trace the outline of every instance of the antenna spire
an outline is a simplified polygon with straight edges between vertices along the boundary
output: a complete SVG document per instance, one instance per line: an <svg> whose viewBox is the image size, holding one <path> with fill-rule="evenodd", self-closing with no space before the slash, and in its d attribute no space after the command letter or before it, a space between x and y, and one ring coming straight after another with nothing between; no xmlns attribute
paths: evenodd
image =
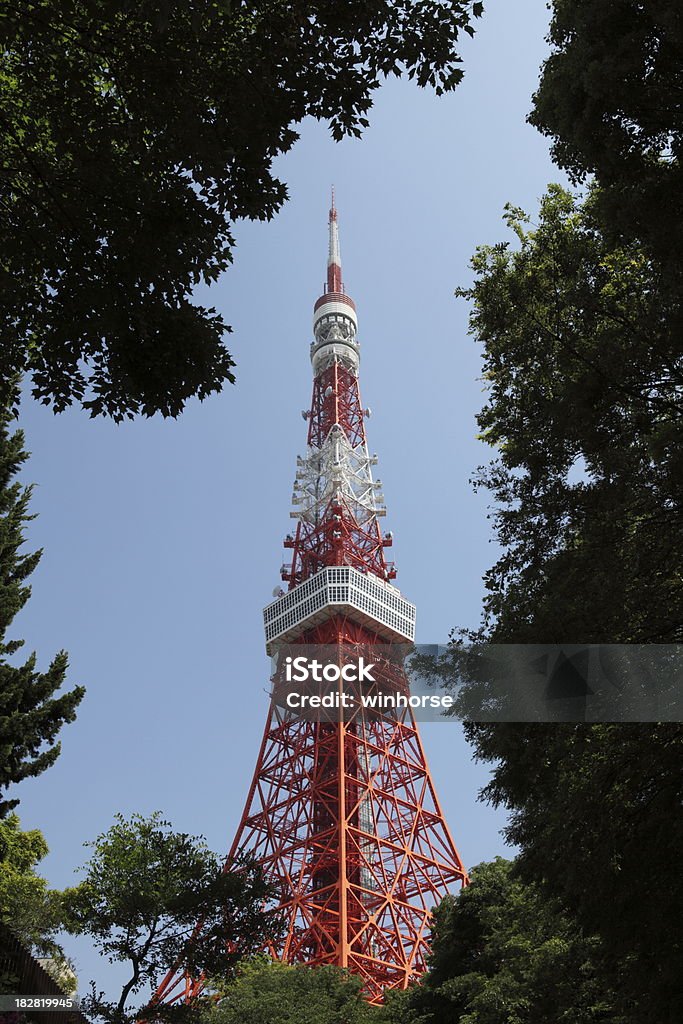
<svg viewBox="0 0 683 1024"><path fill-rule="evenodd" d="M335 203L335 193L334 186L332 186L331 199L331 207L329 213L329 243L327 273L327 293L343 293L342 279L337 210Z"/></svg>

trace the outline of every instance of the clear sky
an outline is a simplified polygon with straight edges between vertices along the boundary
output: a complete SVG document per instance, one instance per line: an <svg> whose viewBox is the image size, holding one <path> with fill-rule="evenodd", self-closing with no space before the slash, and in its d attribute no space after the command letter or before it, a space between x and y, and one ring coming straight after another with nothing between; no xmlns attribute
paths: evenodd
<svg viewBox="0 0 683 1024"><path fill-rule="evenodd" d="M533 212L548 181L564 180L549 160L547 142L525 122L544 55L548 13L540 0L490 0L474 41L463 40L465 80L453 95L439 99L408 82L390 82L378 92L365 138L334 144L325 126L307 121L295 149L276 163L291 199L271 224L238 224L234 266L209 294L234 329L228 345L237 361L237 383L204 403L193 402L178 422L155 419L116 426L74 410L57 417L26 399L21 418L32 454L24 478L36 482L29 544L46 550L33 579L33 596L15 626L43 667L60 647L70 651L70 680L88 688L76 722L61 732L63 752L52 770L18 788L22 826L42 828L51 850L43 871L57 888L74 883L87 854L81 844L109 827L115 813L162 811L178 830L203 834L213 849L226 852L242 811L266 715L268 672L260 613L279 581L296 455L306 445L301 410L309 406L311 317L325 274L330 184L336 184L345 285L358 307L362 401L373 409L367 432L387 502L386 529L393 530L399 588L418 608L418 642L443 642L453 626L475 626L480 618L483 573L495 558L484 495L474 496L467 478L491 453L476 440L475 414L484 399L477 347L467 335L467 308L452 292L472 278L467 263L475 246L507 237L500 217L506 200ZM476 801L489 769L473 763L458 724L423 724L426 749L448 821L466 865L505 853L504 814ZM84 990L90 977L113 992L119 972L97 958L86 940L65 940Z"/></svg>

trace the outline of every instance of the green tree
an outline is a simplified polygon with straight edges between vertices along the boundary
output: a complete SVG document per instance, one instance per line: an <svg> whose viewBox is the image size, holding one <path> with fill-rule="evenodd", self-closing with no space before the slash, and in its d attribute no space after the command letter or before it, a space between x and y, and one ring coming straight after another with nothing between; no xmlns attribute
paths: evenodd
<svg viewBox="0 0 683 1024"><path fill-rule="evenodd" d="M682 464L681 459L681 248L682 234L680 51L683 15L676 1L635 3L630 0L554 0L550 57L545 64L530 120L552 139L554 156L577 183L596 175L585 202L551 186L532 230L523 212L510 207L507 218L518 243L481 248L474 257L475 285L460 292L474 301L471 330L484 345L489 401L479 417L484 438L498 450L498 461L477 473L476 485L492 489L495 523L504 553L488 574L482 638L496 642L673 642L681 639ZM678 869L683 738L680 727L661 725L526 725L481 723L465 727L478 757L495 763L485 797L511 810L509 838L520 845L520 876L542 887L586 933L600 936L605 974L626 1022L669 1024L683 1015L679 965L682 949L683 890Z"/></svg>
<svg viewBox="0 0 683 1024"><path fill-rule="evenodd" d="M600 940L584 937L570 918L562 913L556 901L550 900L533 884L524 883L516 876L514 863L498 858L494 862L480 864L472 871L472 883L455 897L447 897L435 911L430 968L422 983L389 1001L387 1016L397 1024L546 1024L550 1021L580 1024L596 1021L615 1023L621 1019L612 1008L612 995L602 978Z"/></svg>
<svg viewBox="0 0 683 1024"><path fill-rule="evenodd" d="M680 305L658 263L636 242L605 228L605 208L598 188L583 203L555 185L542 200L538 222L531 227L521 211L509 208L507 218L518 244L482 247L474 257L475 284L463 293L473 300L472 331L485 345L485 373L490 397L479 418L484 438L498 450L498 461L478 473L476 484L491 488L496 502L495 521L504 552L486 576L485 618L479 637L499 643L672 643L683 636L682 514ZM512 811L508 837L520 846L520 869L525 879L540 884L588 934L599 934L605 950L605 971L626 1020L658 1024L679 1019L683 1008L678 964L682 953L683 887L676 863L681 833L683 733L677 726L641 725L552 726L481 723L465 726L478 757L495 762L486 798Z"/></svg>
<svg viewBox="0 0 683 1024"><path fill-rule="evenodd" d="M609 0L553 0L550 39L553 50L545 63L529 120L553 140L553 158L577 180L594 173L602 189L601 202L608 223L615 234L639 240L660 262L663 273L680 289L682 264L678 257L683 247L683 125L681 53L683 46L683 13L679 0Z"/></svg>
<svg viewBox="0 0 683 1024"><path fill-rule="evenodd" d="M0 821L0 922L8 926L27 949L64 962L64 954L53 938L62 924L61 894L48 888L47 881L36 872L36 865L49 853L47 844L41 832L37 830L22 832L18 815L12 813Z"/></svg>
<svg viewBox="0 0 683 1024"><path fill-rule="evenodd" d="M282 963L259 959L241 965L233 982L221 987L221 1000L205 1014L203 1024L363 1024L379 1019L377 1009L369 1006L362 996L360 979L331 966L310 967L286 965Z"/></svg>
<svg viewBox="0 0 683 1024"><path fill-rule="evenodd" d="M680 345L680 304L662 284L659 269L635 242L616 244L604 233L597 191L583 203L558 186L551 186L541 205L538 221L531 229L523 212L509 207L506 218L519 243L479 247L473 261L475 284L458 292L472 301L471 332L485 344L484 365L489 400L478 418L483 438L499 451L496 463L479 471L474 484L491 489L495 502L495 523L504 554L486 576L485 622L487 638L495 642L672 642L683 638L683 493L683 434L680 402L683 384Z"/></svg>
<svg viewBox="0 0 683 1024"><path fill-rule="evenodd" d="M243 956L257 952L277 930L278 923L266 906L273 894L257 866L246 861L227 871L201 838L174 832L157 811L148 818L134 814L129 821L119 814L114 825L89 845L93 850L82 884L64 893L63 904L68 931L91 936L102 955L112 962L128 963L131 972L115 1004L97 995L94 984L87 1011L112 1023L136 1020L150 1011L146 1003L131 1010L127 1000L148 985L154 990L169 969L185 970L194 977L228 974Z"/></svg>
<svg viewBox="0 0 683 1024"><path fill-rule="evenodd" d="M36 672L36 654L32 654L22 666L14 665L10 660L23 645L23 640L7 639L7 633L15 617L30 598L31 588L27 581L39 562L42 552L22 553L25 525L35 517L28 512L32 487L22 486L15 478L28 456L24 448L23 431L10 431L13 416L11 399L0 406L0 791L26 778L39 775L54 763L60 752L60 743L54 741L62 725L75 719L75 711L85 692L80 686L58 696L54 696L64 682L68 663L66 651L58 653L45 673ZM0 799L0 819L19 803L18 799Z"/></svg>
<svg viewBox="0 0 683 1024"><path fill-rule="evenodd" d="M439 93L453 89L463 76L455 45L462 30L470 34L484 4L470 0L356 0L304 3L297 0L192 0L186 3L116 2L112 0L21 0L4 8L0 20L0 111L2 159L0 250L2 376L29 371L35 396L58 411L78 401L93 415L178 414L190 396L206 397L232 378L233 362L222 341L228 327L214 310L191 302L195 286L214 282L232 260L232 222L241 218L270 219L286 199L286 186L271 174L272 158L289 150L297 138L295 126L308 116L328 121L334 138L362 133L375 89L386 76L405 74Z"/></svg>
<svg viewBox="0 0 683 1024"><path fill-rule="evenodd" d="M641 1024L673 1024L681 1019L683 1004L680 964L683 953L683 883L678 866L678 853L683 836L680 808L683 797L683 730L680 726L629 724L578 725L497 724L467 724L466 731L480 759L497 761L483 795L492 803L512 810L506 838L520 846L519 869L523 878L540 886L543 893L560 902L571 919L588 934L600 935L603 947L603 976L618 994L617 1002L626 1021Z"/></svg>

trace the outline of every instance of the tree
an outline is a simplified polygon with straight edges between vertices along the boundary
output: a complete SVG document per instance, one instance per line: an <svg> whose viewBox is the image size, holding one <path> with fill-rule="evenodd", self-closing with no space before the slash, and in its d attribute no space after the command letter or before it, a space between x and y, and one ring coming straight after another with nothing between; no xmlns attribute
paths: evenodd
<svg viewBox="0 0 683 1024"><path fill-rule="evenodd" d="M658 265L639 242L616 237L606 224L601 190L592 190L583 203L555 185L542 200L538 222L530 229L524 213L511 207L506 218L519 243L480 248L474 258L475 284L461 292L473 300L472 331L485 345L485 373L490 397L479 418L484 438L498 450L498 461L478 472L476 484L491 488L497 504L494 515L503 554L486 576L485 619L478 638L498 643L670 643L682 637L681 417L680 303ZM511 810L508 838L521 846L519 864L523 877L542 886L588 934L598 934L604 944L606 973L626 1020L656 1024L679 1018L682 1008L678 967L682 944L683 889L676 863L679 844L683 735L680 727L663 725L523 725L479 722L465 726L478 757L495 762L486 798Z"/></svg>
<svg viewBox="0 0 683 1024"><path fill-rule="evenodd" d="M516 876L514 863L498 858L492 863L482 863L473 869L471 884L455 897L446 897L435 911L430 968L422 983L389 1001L389 1019L399 1024L543 1024L565 1021L580 1024L596 1021L616 1023L619 1019L612 1006L613 996L601 975L602 957L599 940L583 936L571 919L562 913L557 901L549 900L534 884L524 883Z"/></svg>
<svg viewBox="0 0 683 1024"><path fill-rule="evenodd" d="M493 466L479 470L474 485L490 488L496 501L495 522L504 554L486 575L485 623L487 639L497 642L594 642L667 643L683 638L683 519L681 515L683 467L680 401L683 373L680 356L680 298L672 298L657 267L636 242L614 244L603 229L599 189L582 202L558 186L551 186L541 205L538 223L530 230L524 212L509 207L506 219L520 245L514 250L507 243L479 248L474 258L475 284L458 292L473 301L471 332L485 344L484 369L490 397L478 418L483 438L500 453Z"/></svg>
<svg viewBox="0 0 683 1024"><path fill-rule="evenodd" d="M134 814L129 821L119 814L114 825L89 845L93 851L82 884L64 893L65 920L69 931L92 936L101 953L111 962L129 963L130 973L117 1003L108 1002L94 990L86 1010L111 1022L133 1021L152 1011L147 1002L131 1011L127 1000L149 984L153 991L169 969L185 970L193 977L229 974L242 957L258 950L277 932L278 922L266 908L273 893L256 865L246 861L226 871L201 838L171 831L170 825L156 812L147 818Z"/></svg>
<svg viewBox="0 0 683 1024"><path fill-rule="evenodd" d="M233 378L233 362L222 341L228 328L216 311L191 302L194 287L214 282L232 261L232 222L239 218L270 219L286 199L286 186L271 174L272 158L289 150L298 137L294 127L307 116L329 121L333 138L360 134L381 78L404 73L439 93L453 89L463 76L455 46L461 30L473 35L472 20L483 13L480 1L328 0L314 4L281 0L193 0L185 4L91 0L25 0L5 8L1 21L0 117L3 131L0 248L3 347L0 376L30 372L35 396L58 411L77 401L93 415L179 414L189 396L205 397Z"/></svg>
<svg viewBox="0 0 683 1024"><path fill-rule="evenodd" d="M493 515L504 553L487 575L484 621L477 638L495 642L670 643L681 639L681 384L681 185L680 44L683 21L679 4L554 0L551 39L554 50L545 65L530 120L553 139L553 155L577 183L596 175L584 203L557 186L550 188L532 231L523 212L509 207L507 220L519 244L479 248L474 260L475 284L459 292L473 300L472 331L484 344L489 400L479 419L484 438L498 450L498 461L477 473L476 485L490 488L497 504ZM519 876L559 903L580 928L601 938L604 972L625 1021L652 1024L680 1020L683 1009L679 972L683 894L678 867L683 734L679 726L656 724L537 725L469 723L465 728L479 758L495 763L485 798L512 811L508 837L520 845Z"/></svg>
<svg viewBox="0 0 683 1024"><path fill-rule="evenodd" d="M61 964L67 963L62 950L53 938L60 929L62 921L61 894L48 889L47 882L36 871L36 865L48 854L48 846L41 832L37 830L21 831L19 817L14 812L0 821L0 923L7 925L26 948L50 958Z"/></svg>
<svg viewBox="0 0 683 1024"><path fill-rule="evenodd" d="M578 181L594 173L602 189L600 203L615 234L640 241L659 262L675 288L681 287L681 262L677 257L683 246L683 115L680 99L683 83L680 55L683 44L683 12L677 0L647 0L641 4L631 0L554 0L550 37L553 51L545 63L529 120L553 140L553 157Z"/></svg>
<svg viewBox="0 0 683 1024"><path fill-rule="evenodd" d="M84 688L79 686L58 696L54 696L64 682L68 663L66 651L58 652L45 673L36 672L36 654L32 654L23 665L17 666L9 661L23 645L23 640L7 639L7 633L16 615L30 598L31 588L27 581L39 562L42 552L21 553L25 525L34 518L28 511L32 487L24 487L14 478L28 457L22 431L11 432L13 395L0 406L0 791L26 778L39 775L54 763L62 746L54 740L63 724L74 720L76 709L84 695ZM18 799L0 799L0 819L20 803Z"/></svg>
<svg viewBox="0 0 683 1024"><path fill-rule="evenodd" d="M203 1018L203 1024L365 1024L379 1018L377 1009L368 1005L362 997L360 979L332 966L290 966L282 963L257 959L242 965L231 983L221 987L221 999Z"/></svg>
<svg viewBox="0 0 683 1024"><path fill-rule="evenodd" d="M669 1024L681 1019L683 1000L679 966L683 950L683 885L678 867L678 853L683 837L680 807L683 796L683 728L666 724L530 725L466 724L466 732L480 759L497 761L483 795L492 803L510 808L511 818L505 836L520 846L519 871L525 880L539 884L542 893L557 901L584 932L600 936L603 948L603 975L618 994L617 1002L626 1021L641 1024Z"/></svg>

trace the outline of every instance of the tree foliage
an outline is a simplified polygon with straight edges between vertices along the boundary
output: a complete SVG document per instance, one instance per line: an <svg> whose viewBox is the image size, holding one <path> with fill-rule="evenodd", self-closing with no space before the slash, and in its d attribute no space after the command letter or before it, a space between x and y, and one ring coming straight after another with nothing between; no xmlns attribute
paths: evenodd
<svg viewBox="0 0 683 1024"><path fill-rule="evenodd" d="M63 723L74 721L76 709L86 691L80 686L55 697L65 679L68 662L66 651L58 652L45 673L37 672L35 652L20 667L10 661L23 645L23 641L6 637L15 617L29 599L32 589L27 581L39 562L42 552L22 553L21 549L25 541L25 525L34 518L28 511L32 487L22 486L15 478L27 458L22 430L11 431L13 395L0 406L0 791L26 778L39 775L54 763L60 752L60 743L54 741ZM0 799L0 818L8 814L20 801L16 799Z"/></svg>
<svg viewBox="0 0 683 1024"><path fill-rule="evenodd" d="M655 2L553 0L552 53L545 65L530 120L552 139L554 156L577 183L595 176L583 201L555 185L548 190L535 225L515 207L506 215L516 242L480 248L474 259L475 283L460 292L473 300L472 331L483 346L489 399L479 419L484 438L497 449L497 461L477 474L476 484L491 489L502 555L486 577L485 619L479 637L501 643L667 643L681 640L683 521L682 511L681 398L683 393L681 233L681 47L683 12L674 0ZM470 723L466 728L478 756L495 764L485 796L512 811L508 837L519 845L521 876L559 904L581 930L600 936L604 980L614 991L618 1011L629 1024L673 1024L683 1013L679 966L682 948L683 891L678 868L683 736L679 726L655 724L537 725Z"/></svg>
<svg viewBox="0 0 683 1024"><path fill-rule="evenodd" d="M228 327L216 312L191 301L195 286L214 282L232 260L232 222L239 218L270 219L286 199L286 187L271 172L273 157L290 149L298 136L294 127L309 115L329 122L334 139L362 132L374 91L385 76L405 74L439 93L452 89L463 77L456 46L461 30L473 35L472 21L482 13L482 3L400 0L302 3L297 0L194 0L184 4L93 0L24 0L5 7L0 18L0 110L2 161L0 250L3 347L0 374L31 373L35 395L58 411L78 401L93 415L178 414L190 396L204 397L233 379L233 362L222 341Z"/></svg>
<svg viewBox="0 0 683 1024"><path fill-rule="evenodd" d="M476 485L489 487L496 501L495 522L504 553L487 575L485 609L488 638L496 642L672 642L683 637L683 516L683 433L680 406L683 382L680 341L680 299L663 286L659 267L636 242L615 244L603 229L597 191L583 203L557 185L542 200L538 221L532 228L522 211L509 207L506 218L519 243L479 247L473 261L475 285L458 293L472 299L471 332L485 344L484 365L489 401L478 417L484 439L498 450L498 461L477 473Z"/></svg>
<svg viewBox="0 0 683 1024"><path fill-rule="evenodd" d="M683 954L683 886L677 858L683 836L680 808L683 795L683 729L670 725L649 726L636 723L593 725L466 725L466 731L480 758L498 761L483 796L512 810L506 838L520 846L519 867L523 877L540 885L543 893L561 902L567 914L588 934L597 934L602 938L604 976L615 989L624 1019L642 1024L668 1024L680 1020L683 1004L679 965Z"/></svg>
<svg viewBox="0 0 683 1024"><path fill-rule="evenodd" d="M54 939L62 924L61 894L48 888L46 880L37 873L36 866L49 853L47 843L39 830L21 831L18 815L12 813L0 821L0 922L9 927L26 948L62 963L66 963L63 952Z"/></svg>
<svg viewBox="0 0 683 1024"><path fill-rule="evenodd" d="M553 0L550 36L552 51L544 66L530 121L553 140L553 157L577 179L593 173L602 187L601 205L613 232L641 242L680 288L683 237L683 110L680 99L683 88L683 11L678 0L609 0Z"/></svg>
<svg viewBox="0 0 683 1024"><path fill-rule="evenodd" d="M446 897L435 912L430 969L422 983L389 1002L389 1017L397 1024L544 1024L550 1021L580 1024L596 1021L617 1023L620 1019L612 1007L612 994L601 976L601 950L599 940L583 936L571 919L562 913L556 901L548 899L534 884L523 883L515 874L515 864L500 858L473 868L471 884L455 897Z"/></svg>
<svg viewBox="0 0 683 1024"><path fill-rule="evenodd" d="M146 1004L131 1011L127 999L149 985L153 991L169 969L186 970L191 976L228 975L242 957L255 952L277 933L278 923L266 906L273 894L257 866L246 861L227 871L199 837L174 832L157 811L148 818L135 814L128 820L118 814L115 825L89 845L93 850L83 882L63 895L67 926L70 931L91 936L100 952L111 962L127 963L131 970L117 1003L111 1003L95 993L88 1003L88 1011L107 1020L121 1022L138 1019ZM201 922L201 929L194 935L197 923Z"/></svg>
<svg viewBox="0 0 683 1024"><path fill-rule="evenodd" d="M361 983L359 978L331 966L306 967L301 965L292 966L259 958L243 964L230 984L221 986L221 999L203 1018L203 1024L368 1024L377 1019L377 1010L366 1003L361 994Z"/></svg>

